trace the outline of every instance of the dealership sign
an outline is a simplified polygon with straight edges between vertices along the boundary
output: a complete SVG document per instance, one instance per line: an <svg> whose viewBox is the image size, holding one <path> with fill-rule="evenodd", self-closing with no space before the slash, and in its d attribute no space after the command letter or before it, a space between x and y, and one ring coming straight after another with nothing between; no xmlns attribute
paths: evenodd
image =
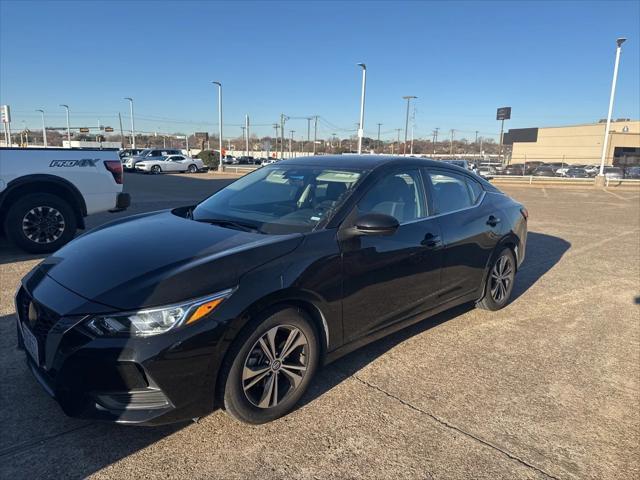
<svg viewBox="0 0 640 480"><path fill-rule="evenodd" d="M506 120L510 119L511 115L511 107L501 107L497 109L497 115L496 119L499 120Z"/></svg>

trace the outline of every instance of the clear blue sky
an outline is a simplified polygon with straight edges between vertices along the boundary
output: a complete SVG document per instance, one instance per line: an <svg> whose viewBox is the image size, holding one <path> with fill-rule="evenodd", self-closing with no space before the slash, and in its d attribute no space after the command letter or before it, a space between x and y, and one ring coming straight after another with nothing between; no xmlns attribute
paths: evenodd
<svg viewBox="0 0 640 480"><path fill-rule="evenodd" d="M179 132L217 129L216 94L211 79L224 83L225 135L239 135L245 112L250 115L256 134L266 134L281 112L294 116L322 115L319 133L346 136L359 119L360 60L368 65L367 100L365 122L366 135L375 136L378 122L382 122L383 138L395 137L394 129L404 127L404 95L416 95L416 137L430 137L434 127L459 130L455 137L472 138L476 129L486 136L499 132L494 110L500 106L513 106L510 128L592 122L606 116L617 36L625 36L614 117L640 118L640 1L500 2L219 2L37 2L0 0L0 102L12 105L15 128L40 128L38 108L45 108L49 125L65 125L60 102L71 105L72 126L103 124L117 127L117 112L122 112L125 129L129 126L127 95L135 98L137 129L149 131ZM286 128L306 135L305 120L291 120Z"/></svg>

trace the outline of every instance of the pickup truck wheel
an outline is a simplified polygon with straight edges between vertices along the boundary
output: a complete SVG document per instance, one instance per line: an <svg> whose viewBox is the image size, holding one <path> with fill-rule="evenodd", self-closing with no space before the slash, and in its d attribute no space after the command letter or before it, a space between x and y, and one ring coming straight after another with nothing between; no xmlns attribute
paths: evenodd
<svg viewBox="0 0 640 480"><path fill-rule="evenodd" d="M195 164L191 164L190 166L189 164L188 171L189 173L193 174L197 173L197 166Z"/></svg>
<svg viewBox="0 0 640 480"><path fill-rule="evenodd" d="M162 171L160 166L158 165L154 165L153 167L152 165L151 172L153 174L160 174Z"/></svg>
<svg viewBox="0 0 640 480"><path fill-rule="evenodd" d="M8 239L23 250L33 253L47 253L55 251L68 242L74 237L77 227L76 216L70 204L60 197L50 194L44 193L40 194L28 194L9 207L5 221L5 231Z"/></svg>

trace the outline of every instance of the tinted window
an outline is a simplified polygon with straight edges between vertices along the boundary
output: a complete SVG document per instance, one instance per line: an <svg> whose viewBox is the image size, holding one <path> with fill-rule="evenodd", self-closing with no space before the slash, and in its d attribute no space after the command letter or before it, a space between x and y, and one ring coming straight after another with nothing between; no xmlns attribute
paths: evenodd
<svg viewBox="0 0 640 480"><path fill-rule="evenodd" d="M472 201L475 205L480 199L481 195L483 191L482 187L475 181L470 179L465 179L471 195Z"/></svg>
<svg viewBox="0 0 640 480"><path fill-rule="evenodd" d="M273 167L262 168L245 176L221 190L197 206L192 214L195 220L203 220L208 218L225 219L250 223L266 233L309 232L339 204L343 199L347 197L360 177L360 172L325 168L290 165L281 168Z"/></svg>
<svg viewBox="0 0 640 480"><path fill-rule="evenodd" d="M161 151L157 150L153 150L150 155L153 156L160 156L164 154Z"/></svg>
<svg viewBox="0 0 640 480"><path fill-rule="evenodd" d="M472 197L472 188L464 177L456 174L446 172L434 171L429 171L429 176L432 187L432 195L435 213L442 214L472 206L479 197ZM470 180L469 182L475 183Z"/></svg>
<svg viewBox="0 0 640 480"><path fill-rule="evenodd" d="M379 180L364 196L358 204L358 213L363 214L372 212L387 214L393 216L401 223L410 221L427 216L420 174L418 169L411 169L397 172Z"/></svg>

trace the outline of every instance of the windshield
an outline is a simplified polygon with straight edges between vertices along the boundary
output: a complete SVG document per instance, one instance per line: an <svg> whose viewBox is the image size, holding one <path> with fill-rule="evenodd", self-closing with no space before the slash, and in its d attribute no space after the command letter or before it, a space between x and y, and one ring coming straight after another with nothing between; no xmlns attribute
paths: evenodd
<svg viewBox="0 0 640 480"><path fill-rule="evenodd" d="M297 232L302 233L312 231L320 221L327 217L352 191L362 172L347 170L308 166L287 165L262 168L245 176L221 190L195 207L191 217L198 221L225 220L249 225L264 233L280 234Z"/></svg>
<svg viewBox="0 0 640 480"><path fill-rule="evenodd" d="M143 157L141 156L145 156L152 150L148 149L144 149L146 150L142 150L139 154L138 152L137 156Z"/></svg>

